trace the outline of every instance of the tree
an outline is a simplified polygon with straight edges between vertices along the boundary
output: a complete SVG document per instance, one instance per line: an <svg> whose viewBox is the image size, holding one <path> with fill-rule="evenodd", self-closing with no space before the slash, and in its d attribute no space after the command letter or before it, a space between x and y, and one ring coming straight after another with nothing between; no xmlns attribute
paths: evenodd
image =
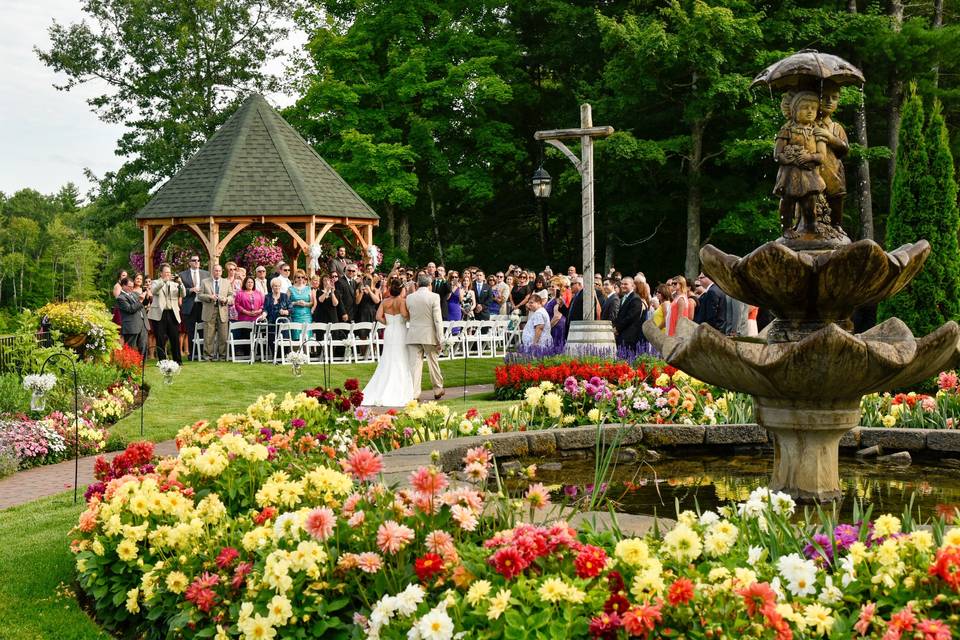
<svg viewBox="0 0 960 640"><path fill-rule="evenodd" d="M500 119L499 109L510 101L512 92L500 71L517 53L500 37L499 2L483 0L472 3L416 1L327 1L320 3L323 15L300 14L302 24L311 36L311 62L305 94L287 116L332 163L349 177L358 175L357 154L376 163L359 174L375 174L389 185L387 190L365 190L384 211L398 249L408 253L414 237L421 238L427 255L443 254L441 222L461 208L479 206L492 198L496 188L494 168L514 165L523 155L516 137ZM411 234L411 218L422 221L421 233Z"/></svg>
<svg viewBox="0 0 960 640"><path fill-rule="evenodd" d="M902 108L890 213L887 222L887 248L891 249L924 238L931 243L932 250L922 270L904 290L880 305L879 314L882 318L897 316L906 323L916 335L926 335L948 320L957 319L960 311L960 268L957 241L960 219L957 206L957 186L954 175L953 161L940 106L935 103L930 120L924 132L924 107L915 85L911 86Z"/></svg>
<svg viewBox="0 0 960 640"><path fill-rule="evenodd" d="M684 270L688 277L695 277L699 269L704 169L712 159L722 154L723 147L706 148L709 129L720 118L735 110L747 97L750 78L744 74L752 57L751 50L760 40L760 14L738 2L706 2L702 0L672 0L666 7L656 12L628 14L621 22L600 18L605 30L605 46L611 54L610 72L620 68L632 77L648 76L657 82L653 90L661 98L674 103L671 111L681 126L669 129L669 138L661 138L664 148L682 158L686 167L686 244ZM653 99L651 94L640 90L640 99Z"/></svg>
<svg viewBox="0 0 960 640"><path fill-rule="evenodd" d="M134 172L143 172L155 179L172 176L188 157L210 136L249 91L271 90L278 85L277 79L262 69L278 55L278 45L288 32L280 23L286 3L276 0L218 0L213 2L192 0L83 0L81 7L93 24L84 21L67 25L54 21L49 30L50 49L34 48L39 57L49 68L66 75L66 82L56 87L65 90L93 81L107 85L107 90L87 101L103 121L125 125L128 130L118 141L117 155L133 157Z"/></svg>

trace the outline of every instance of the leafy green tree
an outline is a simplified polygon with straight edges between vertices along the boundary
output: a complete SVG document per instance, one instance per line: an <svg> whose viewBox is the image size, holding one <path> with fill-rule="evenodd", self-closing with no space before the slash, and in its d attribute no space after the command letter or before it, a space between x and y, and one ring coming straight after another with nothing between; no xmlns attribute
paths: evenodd
<svg viewBox="0 0 960 640"><path fill-rule="evenodd" d="M209 137L250 90L273 90L279 81L262 69L278 55L278 46L287 33L282 21L287 4L278 0L150 0L82 0L81 7L89 20L67 25L54 21L49 30L50 48L35 50L43 63L67 78L58 88L67 90L94 81L107 89L87 101L105 122L123 124L128 130L118 142L117 154L133 156L132 168L155 178L169 177Z"/></svg>
<svg viewBox="0 0 960 640"><path fill-rule="evenodd" d="M413 235L410 229L411 217L421 221L416 236L427 246L426 255L443 254L441 224L454 210L489 202L496 190L494 166L512 166L524 156L517 138L501 120L499 110L511 100L512 91L500 71L517 53L500 35L502 2L453 3L416 0L400 3L387 0L318 2L320 14L301 12L300 21L311 37L309 52L311 57L306 92L287 116L348 178L372 173L385 182L386 190L372 189L366 191L384 211L386 227L395 231L395 243L402 252L409 252ZM357 154L373 163L363 170L356 162Z"/></svg>
<svg viewBox="0 0 960 640"><path fill-rule="evenodd" d="M903 291L880 305L879 314L882 318L899 317L919 336L929 333L948 320L957 319L960 288L960 266L958 260L957 234L960 229L956 199L957 191L953 163L940 106L936 103L925 131L923 101L912 84L902 109L890 214L887 221L886 243L889 250L924 238L930 242L932 249L923 269Z"/></svg>
<svg viewBox="0 0 960 640"><path fill-rule="evenodd" d="M748 97L750 63L761 36L760 21L762 14L749 4L737 1L707 3L702 0L671 0L665 8L627 14L621 21L599 18L605 35L604 44L611 55L606 75L620 86L635 86L638 101L667 101L676 125L662 130L666 135L659 140L666 151L683 159L686 170L686 244L684 270L688 277L695 276L699 269L704 171L710 161L723 153L723 145L711 145L710 128L719 129L721 133L712 140L725 138L723 119L744 104Z"/></svg>

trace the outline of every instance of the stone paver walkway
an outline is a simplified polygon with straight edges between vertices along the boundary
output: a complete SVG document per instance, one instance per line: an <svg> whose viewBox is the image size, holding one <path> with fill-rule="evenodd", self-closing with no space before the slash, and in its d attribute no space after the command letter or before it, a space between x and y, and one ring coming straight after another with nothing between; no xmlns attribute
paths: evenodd
<svg viewBox="0 0 960 640"><path fill-rule="evenodd" d="M0 510L73 489L74 469L75 463L73 459L61 463L39 467L19 472L0 481ZM82 492L94 480L93 471L94 462L97 456L87 456L79 460L79 485ZM165 456L177 454L173 439L155 444L157 455ZM466 386L466 395L489 393L494 389L492 384ZM448 387L443 401L456 400L464 395L464 387ZM420 402L433 401L433 392L428 390L421 394ZM111 452L103 456L109 460L121 452Z"/></svg>

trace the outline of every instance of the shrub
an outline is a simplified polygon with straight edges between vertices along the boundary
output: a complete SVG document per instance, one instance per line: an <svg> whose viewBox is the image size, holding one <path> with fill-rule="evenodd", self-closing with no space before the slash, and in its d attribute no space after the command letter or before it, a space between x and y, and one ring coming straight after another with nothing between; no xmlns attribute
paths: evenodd
<svg viewBox="0 0 960 640"><path fill-rule="evenodd" d="M29 407L30 397L30 393L23 388L20 376L16 374L11 373L0 375L0 413L17 413L27 411Z"/></svg>
<svg viewBox="0 0 960 640"><path fill-rule="evenodd" d="M11 447L3 443L0 443L0 479L10 475L11 475L17 471L19 467L19 460Z"/></svg>

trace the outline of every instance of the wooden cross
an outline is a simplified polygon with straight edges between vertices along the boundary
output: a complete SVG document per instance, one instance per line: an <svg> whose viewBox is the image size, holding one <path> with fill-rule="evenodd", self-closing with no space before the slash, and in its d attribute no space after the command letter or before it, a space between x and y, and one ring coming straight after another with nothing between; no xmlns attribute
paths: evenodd
<svg viewBox="0 0 960 640"><path fill-rule="evenodd" d="M583 104L580 109L581 113L581 129L564 129L537 131L534 135L535 140L543 141L557 148L572 162L582 178L582 233L583 275L584 281L582 298L583 302L583 321L595 321L595 306L593 302L595 259L594 252L593 139L607 137L614 133L613 126L593 126L591 104ZM578 138L581 142L581 155L580 159L565 145L560 140Z"/></svg>

